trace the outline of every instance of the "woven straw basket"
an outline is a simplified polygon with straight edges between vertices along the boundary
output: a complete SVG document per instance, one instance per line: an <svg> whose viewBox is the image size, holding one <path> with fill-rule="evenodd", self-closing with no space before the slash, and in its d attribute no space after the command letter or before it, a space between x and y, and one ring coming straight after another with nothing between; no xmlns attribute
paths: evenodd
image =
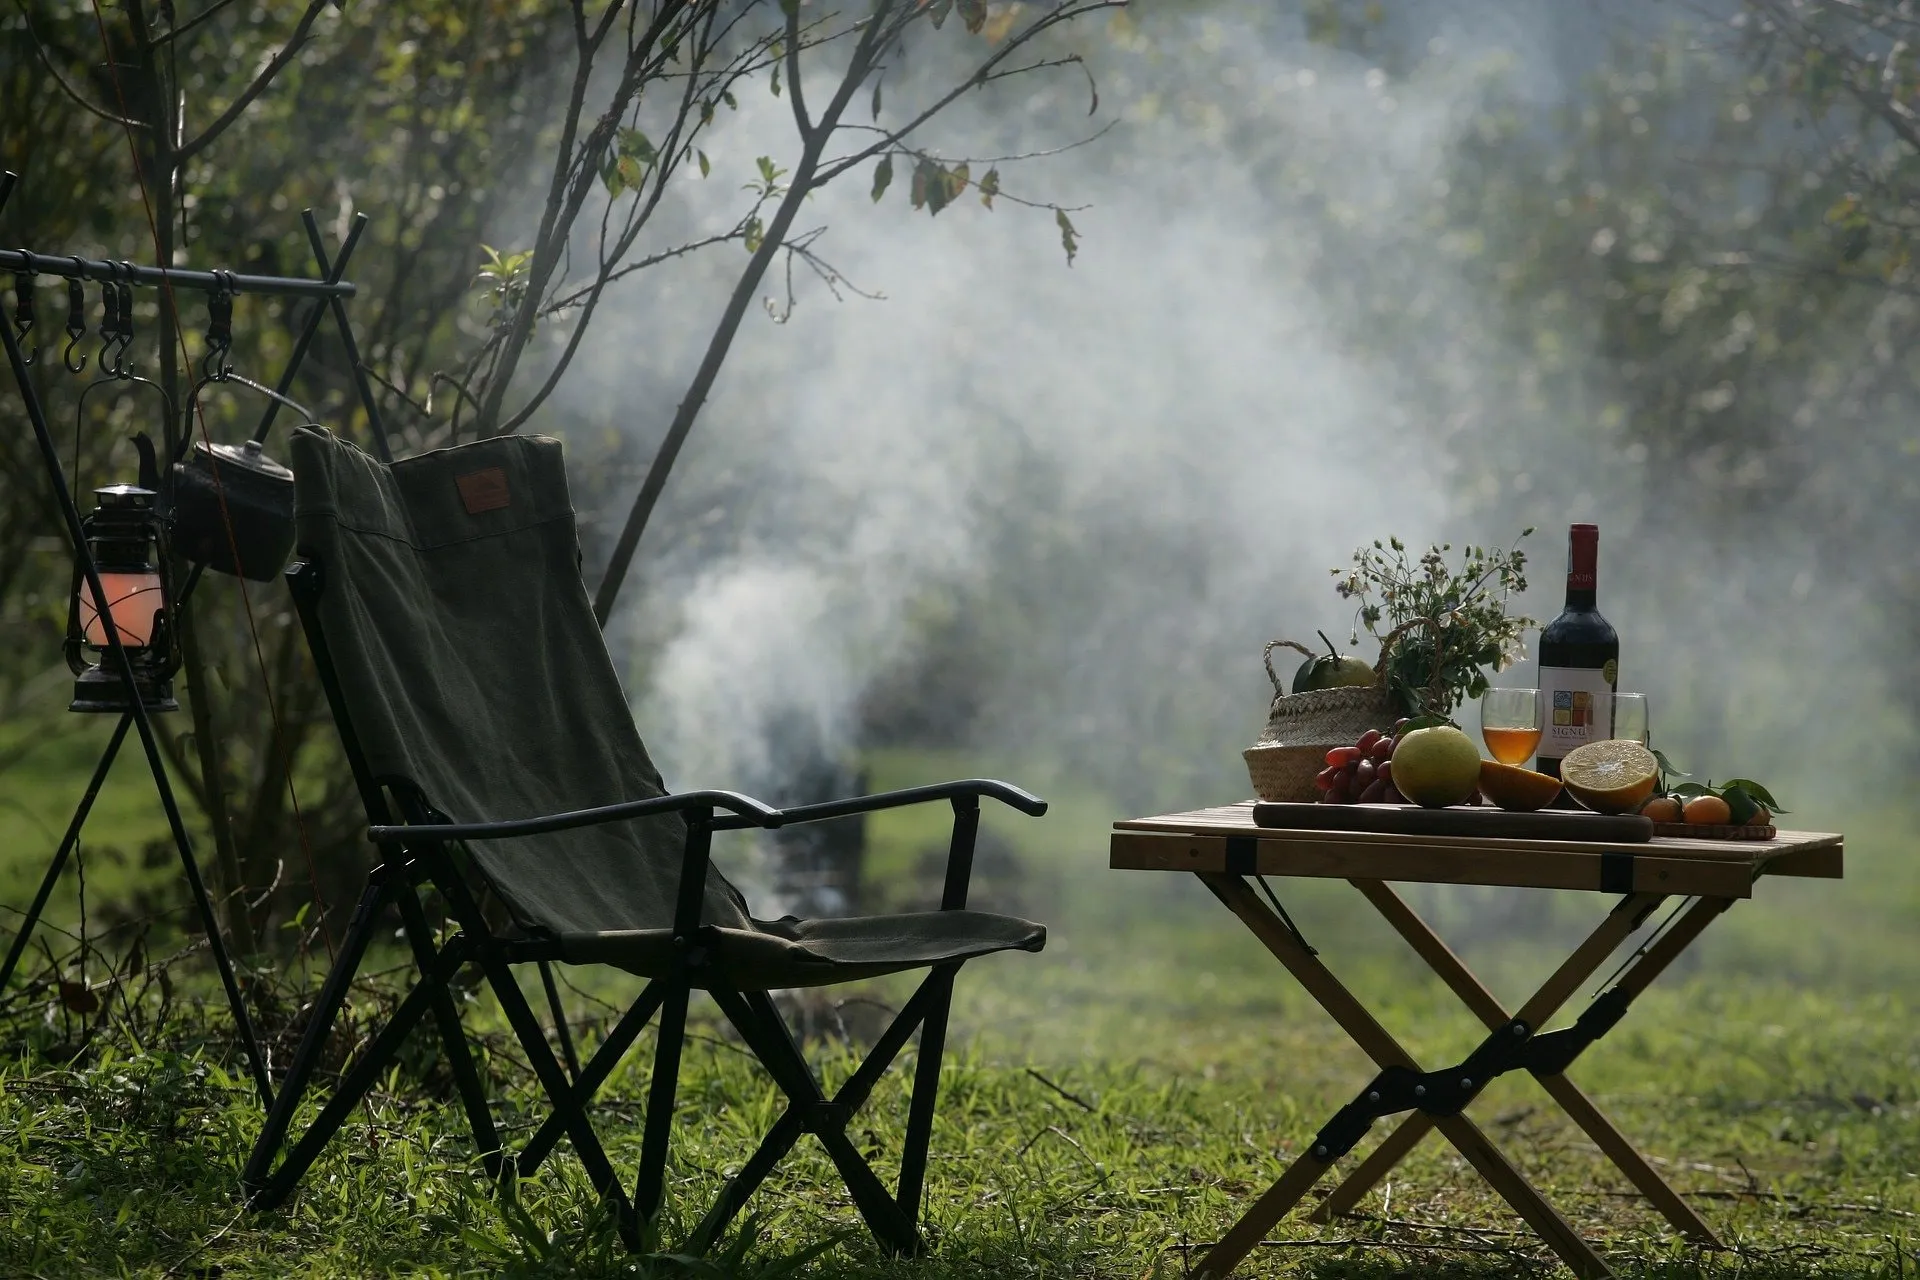
<svg viewBox="0 0 1920 1280"><path fill-rule="evenodd" d="M1389 730L1399 715L1386 686L1342 687L1288 695L1270 656L1275 647L1291 647L1311 657L1311 652L1292 641L1273 641L1262 656L1275 691L1267 724L1259 742L1243 752L1257 798L1267 801L1311 802L1319 798L1312 780L1325 766L1326 751L1335 746L1350 746L1369 729Z"/></svg>

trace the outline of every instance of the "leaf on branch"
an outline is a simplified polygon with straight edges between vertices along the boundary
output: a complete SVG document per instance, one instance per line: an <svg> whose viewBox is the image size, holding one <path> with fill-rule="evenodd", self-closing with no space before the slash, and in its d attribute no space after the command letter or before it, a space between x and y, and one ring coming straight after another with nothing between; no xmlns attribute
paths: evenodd
<svg viewBox="0 0 1920 1280"><path fill-rule="evenodd" d="M755 216L749 219L746 227L744 239L745 248L750 254L758 251L764 241L764 225L759 217Z"/></svg>
<svg viewBox="0 0 1920 1280"><path fill-rule="evenodd" d="M882 88L884 80L884 75L876 78L871 96L871 118L876 121L882 106Z"/></svg>
<svg viewBox="0 0 1920 1280"><path fill-rule="evenodd" d="M781 87L780 80L782 64L776 61L772 67L770 85L772 95L777 98L781 96Z"/></svg>
<svg viewBox="0 0 1920 1280"><path fill-rule="evenodd" d="M1077 245L1078 233L1064 209L1056 209L1056 224L1061 232L1061 243L1066 255L1068 265L1071 266L1077 253Z"/></svg>
<svg viewBox="0 0 1920 1280"><path fill-rule="evenodd" d="M944 176L945 196L943 206L956 200L963 194L969 184L970 168L965 162L953 169L945 172Z"/></svg>
<svg viewBox="0 0 1920 1280"><path fill-rule="evenodd" d="M709 176L710 172L710 163L709 159L703 151L696 150L696 154L699 168L703 179Z"/></svg>
<svg viewBox="0 0 1920 1280"><path fill-rule="evenodd" d="M1000 183L998 171L994 168L989 170L982 178L977 185L980 195L981 203L991 212L993 199L1000 191Z"/></svg>
<svg viewBox="0 0 1920 1280"><path fill-rule="evenodd" d="M986 0L956 0L962 18L969 34L980 34L986 22L988 15Z"/></svg>
<svg viewBox="0 0 1920 1280"><path fill-rule="evenodd" d="M912 207L917 210L927 205L931 195L931 189L936 183L940 168L929 160L923 159L916 166L911 180L910 197Z"/></svg>
<svg viewBox="0 0 1920 1280"><path fill-rule="evenodd" d="M656 149L647 136L640 130L631 128L622 128L616 134L618 152L622 155L632 156L645 165L652 165L657 157Z"/></svg>
<svg viewBox="0 0 1920 1280"><path fill-rule="evenodd" d="M932 0L931 5L927 6L929 19L933 27L937 30L941 28L952 7L953 0Z"/></svg>
<svg viewBox="0 0 1920 1280"><path fill-rule="evenodd" d="M877 203L883 196L890 185L893 175L892 158L890 154L882 157L875 170L871 192L871 199Z"/></svg>
<svg viewBox="0 0 1920 1280"><path fill-rule="evenodd" d="M998 6L987 20L982 30L983 37L991 44L997 44L1004 40L1010 32L1023 6L1019 2Z"/></svg>

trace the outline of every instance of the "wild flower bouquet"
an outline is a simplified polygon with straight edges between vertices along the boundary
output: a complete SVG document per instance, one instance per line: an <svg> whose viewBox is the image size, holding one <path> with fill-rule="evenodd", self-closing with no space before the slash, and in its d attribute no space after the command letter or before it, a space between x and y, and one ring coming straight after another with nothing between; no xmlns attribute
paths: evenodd
<svg viewBox="0 0 1920 1280"><path fill-rule="evenodd" d="M1451 543L1433 545L1415 561L1398 537L1357 549L1350 569L1332 569L1338 595L1358 602L1353 642L1363 629L1382 644L1381 665L1389 691L1407 715L1449 717L1462 702L1479 697L1489 686L1488 669L1496 673L1525 658L1525 633L1539 624L1533 618L1506 612L1510 596L1526 589L1526 556L1519 543L1535 531L1530 526L1506 549L1467 546L1457 572L1448 562Z"/></svg>

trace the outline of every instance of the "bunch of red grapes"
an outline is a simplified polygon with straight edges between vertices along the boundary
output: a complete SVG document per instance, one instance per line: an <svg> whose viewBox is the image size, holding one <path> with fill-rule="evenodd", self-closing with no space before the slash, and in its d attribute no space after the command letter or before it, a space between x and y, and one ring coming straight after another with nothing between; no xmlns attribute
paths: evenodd
<svg viewBox="0 0 1920 1280"><path fill-rule="evenodd" d="M1398 738L1409 721L1404 718L1396 722L1390 734L1370 728L1352 747L1335 747L1326 754L1326 767L1314 778L1322 803L1406 803L1392 782L1391 763Z"/></svg>

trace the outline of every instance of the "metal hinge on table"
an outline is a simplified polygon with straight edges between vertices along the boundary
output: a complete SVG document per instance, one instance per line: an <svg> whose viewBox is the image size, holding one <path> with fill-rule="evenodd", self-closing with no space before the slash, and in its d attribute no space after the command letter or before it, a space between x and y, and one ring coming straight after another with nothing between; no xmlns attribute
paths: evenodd
<svg viewBox="0 0 1920 1280"><path fill-rule="evenodd" d="M1257 841L1254 837L1236 836L1225 840L1225 869L1228 874L1244 877L1250 875L1255 878L1282 924L1308 955L1318 956L1317 949L1308 943L1266 880L1257 871Z"/></svg>
<svg viewBox="0 0 1920 1280"><path fill-rule="evenodd" d="M1397 1066L1385 1068L1318 1133L1310 1150L1316 1158L1330 1162L1346 1154L1366 1133L1375 1119L1413 1109L1435 1116L1457 1115L1492 1079L1517 1069L1543 1076L1559 1075L1588 1047L1614 1027L1623 1018L1634 993L1618 985L1596 998L1570 1027L1537 1036L1518 1018L1493 1031L1471 1055L1457 1066L1423 1073Z"/></svg>

